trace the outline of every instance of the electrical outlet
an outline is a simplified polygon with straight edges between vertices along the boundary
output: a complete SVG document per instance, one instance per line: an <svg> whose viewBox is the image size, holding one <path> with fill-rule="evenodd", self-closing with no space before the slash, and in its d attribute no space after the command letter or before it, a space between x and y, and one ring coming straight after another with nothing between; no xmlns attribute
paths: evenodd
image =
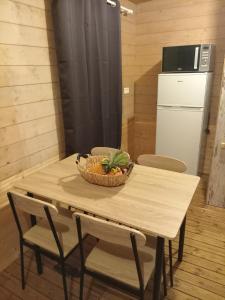
<svg viewBox="0 0 225 300"><path fill-rule="evenodd" d="M131 93L130 92L130 91L129 87L125 87L124 90L124 95Z"/></svg>

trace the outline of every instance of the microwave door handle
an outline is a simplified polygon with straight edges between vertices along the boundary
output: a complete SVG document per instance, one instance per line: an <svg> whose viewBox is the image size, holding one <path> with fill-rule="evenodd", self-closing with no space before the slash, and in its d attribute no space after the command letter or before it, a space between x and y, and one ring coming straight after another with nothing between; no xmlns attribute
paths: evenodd
<svg viewBox="0 0 225 300"><path fill-rule="evenodd" d="M198 69L198 65L199 53L199 46L197 47L195 47L195 51L194 64L194 70Z"/></svg>

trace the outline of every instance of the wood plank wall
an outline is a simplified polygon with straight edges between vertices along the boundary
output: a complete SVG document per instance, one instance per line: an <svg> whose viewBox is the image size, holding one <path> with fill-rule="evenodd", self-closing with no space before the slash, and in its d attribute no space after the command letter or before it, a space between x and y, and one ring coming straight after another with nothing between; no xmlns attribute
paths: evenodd
<svg viewBox="0 0 225 300"><path fill-rule="evenodd" d="M59 87L57 70L53 28L50 8L51 4L51 0L1 0L0 3L0 171L1 193L8 186L11 179L13 180L28 169L45 164L46 162L57 160L64 150L63 143L63 133L61 119L60 92Z"/></svg>
<svg viewBox="0 0 225 300"><path fill-rule="evenodd" d="M212 161L212 166L210 174L208 189L207 194L207 202L208 204L220 207L225 207L225 191L224 187L225 177L225 60L224 62L224 66L222 79L222 83L218 115L216 133L215 142Z"/></svg>
<svg viewBox="0 0 225 300"><path fill-rule="evenodd" d="M122 63L123 83L123 87L129 87L130 93L126 95L123 95L123 116L122 139L122 148L130 153L131 157L133 156L134 152L134 89L135 75L132 69L135 65L135 49L136 27L136 15L122 16L121 14L121 27L122 49ZM128 8L133 9L136 13L136 5L127 0L122 0L120 3Z"/></svg>
<svg viewBox="0 0 225 300"><path fill-rule="evenodd" d="M211 102L210 135L208 136L206 154L204 164L203 172L207 174L209 173L210 166L215 133L216 118L217 114L219 95L224 53L225 51L225 0L153 0L137 5L136 26L136 52L135 64L130 72L136 74L135 89L135 156L147 152L154 153L155 148L156 110L157 86L157 75L160 71L161 67L161 52L163 46L172 45L203 43L215 43L217 48L216 53L216 61L215 72Z"/></svg>

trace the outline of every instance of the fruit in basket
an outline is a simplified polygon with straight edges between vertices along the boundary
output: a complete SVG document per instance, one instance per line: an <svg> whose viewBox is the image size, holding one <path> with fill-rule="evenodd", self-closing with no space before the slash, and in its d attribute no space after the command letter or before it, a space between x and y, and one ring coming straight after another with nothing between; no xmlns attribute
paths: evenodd
<svg viewBox="0 0 225 300"><path fill-rule="evenodd" d="M88 167L87 171L91 173L94 173L102 175L116 175L114 176L122 175L124 171L128 168L130 160L129 156L126 152L120 151L119 151L115 153L111 153L109 157L106 157L102 159L102 161L96 163Z"/></svg>
<svg viewBox="0 0 225 300"><path fill-rule="evenodd" d="M87 168L87 171L91 173L94 173L102 175L106 175L105 171L102 164L100 163L102 162L98 162L93 164Z"/></svg>
<svg viewBox="0 0 225 300"><path fill-rule="evenodd" d="M122 173L122 170L127 168L129 164L130 159L128 154L127 153L122 151L119 151L115 153L110 153L112 154L108 157L103 159L101 163L106 174L110 174L109 173L114 175L120 172Z"/></svg>
<svg viewBox="0 0 225 300"><path fill-rule="evenodd" d="M118 175L116 176L121 175L123 174L121 169L118 167L114 168L112 168L110 172L107 174L112 175Z"/></svg>

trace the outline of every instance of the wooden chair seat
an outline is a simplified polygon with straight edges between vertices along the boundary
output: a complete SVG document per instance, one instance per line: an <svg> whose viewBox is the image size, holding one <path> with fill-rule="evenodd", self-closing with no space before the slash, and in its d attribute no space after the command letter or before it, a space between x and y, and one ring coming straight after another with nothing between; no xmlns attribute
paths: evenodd
<svg viewBox="0 0 225 300"><path fill-rule="evenodd" d="M58 256L59 256L59 251L56 244L54 237L47 221L45 220L38 220L38 224L32 227L25 234L24 232L23 238L27 241L34 244L38 245L42 248ZM71 252L78 243L78 237L77 239L76 229L72 220L72 219L59 215L53 218L54 224L61 243L64 256L65 257Z"/></svg>
<svg viewBox="0 0 225 300"><path fill-rule="evenodd" d="M102 241L100 241L97 245L92 251L88 257L86 261L86 267L90 270L96 272L114 279L137 289L139 288L140 284L139 282L135 264L134 256L132 248L127 247L113 244ZM144 288L146 287L150 277L153 273L155 261L155 254L156 252L154 243L153 247L149 247L145 246L138 250L140 259L142 263L142 268L144 283Z"/></svg>

